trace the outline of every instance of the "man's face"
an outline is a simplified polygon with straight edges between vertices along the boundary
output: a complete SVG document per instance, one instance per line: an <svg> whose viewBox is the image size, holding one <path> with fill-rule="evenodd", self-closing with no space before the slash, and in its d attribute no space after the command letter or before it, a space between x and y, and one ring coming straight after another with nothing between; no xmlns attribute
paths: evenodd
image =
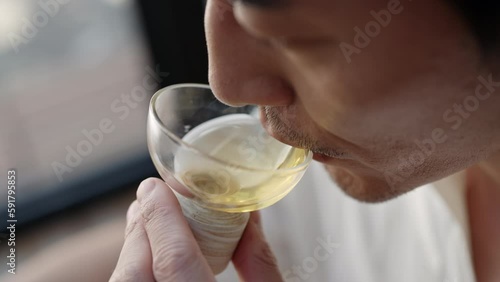
<svg viewBox="0 0 500 282"><path fill-rule="evenodd" d="M288 144L309 148L315 152L315 159L324 163L334 179L345 192L360 200L372 202L390 199L421 185L458 171L486 158L498 149L498 134L495 130L499 116L497 108L500 93L499 84L482 61L476 40L458 13L446 1L424 0L380 0L364 1L300 0L278 1L276 5L245 4L237 1L231 6L227 0L210 0L207 7L206 26L210 63L210 83L217 97L227 103L235 105L250 104L262 105L262 123L274 137Z"/></svg>

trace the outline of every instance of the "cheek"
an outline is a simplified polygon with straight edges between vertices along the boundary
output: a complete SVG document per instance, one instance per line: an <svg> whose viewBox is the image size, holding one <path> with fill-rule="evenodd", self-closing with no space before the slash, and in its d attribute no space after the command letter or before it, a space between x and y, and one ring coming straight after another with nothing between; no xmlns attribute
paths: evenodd
<svg viewBox="0 0 500 282"><path fill-rule="evenodd" d="M478 61L478 53L473 39L458 17L447 5L433 1L424 1L412 2L402 1L403 9L399 14L392 15L391 23L382 28L376 36L370 38L369 44L355 53L347 60L339 46L343 43L355 46L356 33L354 27L363 27L373 19L368 8L356 7L360 12L347 14L357 14L344 29L335 42L328 43L319 48L288 50L286 55L296 68L297 72L290 75L297 93L306 110L314 121L323 128L352 142L361 145L367 145L375 139L396 139L400 136L416 138L438 125L445 106L452 104L455 93L463 92L463 85L477 76L472 70L476 68ZM347 15L339 14L333 17L337 22ZM377 12L384 7L380 1L380 7L373 9ZM338 26L332 19L331 26Z"/></svg>

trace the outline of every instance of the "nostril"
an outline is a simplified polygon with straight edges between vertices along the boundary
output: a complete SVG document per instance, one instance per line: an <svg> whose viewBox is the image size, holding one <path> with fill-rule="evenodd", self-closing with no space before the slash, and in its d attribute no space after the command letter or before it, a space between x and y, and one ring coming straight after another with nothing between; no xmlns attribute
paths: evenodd
<svg viewBox="0 0 500 282"><path fill-rule="evenodd" d="M240 80L236 83L228 82L223 83L222 81L216 80L212 80L211 86L217 98L222 102L232 106L256 105L263 106L285 106L293 103L295 97L293 89L281 79L273 76L263 76L252 79Z"/></svg>
<svg viewBox="0 0 500 282"><path fill-rule="evenodd" d="M261 76L248 81L242 85L241 94L241 100L246 103L264 106L285 106L293 103L294 99L294 91L285 81L277 77L269 76Z"/></svg>

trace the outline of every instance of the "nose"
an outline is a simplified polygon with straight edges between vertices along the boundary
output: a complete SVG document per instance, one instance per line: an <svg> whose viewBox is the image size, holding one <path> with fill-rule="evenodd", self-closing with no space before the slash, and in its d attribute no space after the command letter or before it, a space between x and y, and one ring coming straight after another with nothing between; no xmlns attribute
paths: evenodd
<svg viewBox="0 0 500 282"><path fill-rule="evenodd" d="M270 43L251 35L242 28L234 18L232 8L226 0L208 1L205 20L205 25L209 55L209 79L212 90L218 99L227 104L235 106L240 106L249 104L265 106L284 106L293 103L294 97L294 90L289 85L283 71L284 62L277 51Z"/></svg>

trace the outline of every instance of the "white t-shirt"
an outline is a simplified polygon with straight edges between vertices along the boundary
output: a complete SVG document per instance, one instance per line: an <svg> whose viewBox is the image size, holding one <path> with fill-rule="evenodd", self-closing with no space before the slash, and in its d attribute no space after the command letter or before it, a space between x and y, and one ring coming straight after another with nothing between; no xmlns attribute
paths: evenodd
<svg viewBox="0 0 500 282"><path fill-rule="evenodd" d="M457 216L433 185L427 185L391 201L379 204L365 204L354 200L347 196L334 184L321 164L313 163L299 184L288 196L278 203L261 211L263 224L266 236L277 258L280 269L286 281L384 282L467 282L475 281L468 244L466 231ZM239 281L232 265L216 278L218 282Z"/></svg>

